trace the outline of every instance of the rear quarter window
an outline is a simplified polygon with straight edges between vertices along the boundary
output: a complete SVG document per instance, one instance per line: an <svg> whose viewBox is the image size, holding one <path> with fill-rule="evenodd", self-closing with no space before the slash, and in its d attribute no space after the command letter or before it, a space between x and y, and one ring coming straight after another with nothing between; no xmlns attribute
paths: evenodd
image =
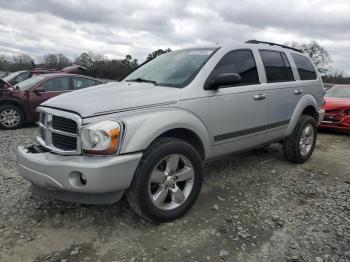
<svg viewBox="0 0 350 262"><path fill-rule="evenodd" d="M313 80L317 79L317 75L314 67L309 58L306 57L301 55L295 54L291 54L293 59L295 63L301 80Z"/></svg>

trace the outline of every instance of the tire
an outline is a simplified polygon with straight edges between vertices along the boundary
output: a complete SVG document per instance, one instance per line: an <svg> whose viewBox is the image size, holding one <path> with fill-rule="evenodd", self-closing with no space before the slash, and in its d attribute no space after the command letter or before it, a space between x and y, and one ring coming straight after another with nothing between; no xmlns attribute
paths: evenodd
<svg viewBox="0 0 350 262"><path fill-rule="evenodd" d="M301 116L291 135L285 139L282 146L285 158L289 161L293 163L303 163L307 161L311 156L314 150L316 144L317 134L317 126L316 122L314 118L308 115L301 115Z"/></svg>
<svg viewBox="0 0 350 262"><path fill-rule="evenodd" d="M149 220L160 222L168 222L181 217L190 209L196 200L200 192L203 178L203 171L202 162L199 153L188 143L180 139L164 137L156 140L146 149L140 162L135 172L132 183L126 194L127 201L132 209L139 215ZM164 198L164 201L160 200Z"/></svg>
<svg viewBox="0 0 350 262"><path fill-rule="evenodd" d="M23 124L24 120L24 115L21 109L17 106L9 104L5 104L5 105L0 106L0 127L1 129L10 130L19 128Z"/></svg>

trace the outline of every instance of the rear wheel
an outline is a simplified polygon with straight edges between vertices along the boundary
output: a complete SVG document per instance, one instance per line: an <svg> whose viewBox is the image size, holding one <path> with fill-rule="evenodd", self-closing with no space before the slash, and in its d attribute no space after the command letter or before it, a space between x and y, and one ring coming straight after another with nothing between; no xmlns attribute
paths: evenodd
<svg viewBox="0 0 350 262"><path fill-rule="evenodd" d="M202 164L201 159L197 151L189 144L177 138L160 138L155 141L145 152L139 164L134 176L132 184L126 195L130 205L136 213L148 219L160 222L165 222L173 220L180 217L186 213L194 203L200 192L202 181Z"/></svg>
<svg viewBox="0 0 350 262"><path fill-rule="evenodd" d="M19 127L23 124L24 118L23 112L22 111L19 107L14 105L9 104L7 105L0 106L0 128L5 129L15 129Z"/></svg>
<svg viewBox="0 0 350 262"><path fill-rule="evenodd" d="M286 159L291 162L296 163L303 163L307 161L311 156L315 147L316 143L317 135L317 126L316 122L314 118L308 115L302 115L299 120L291 135L284 140L283 145L283 151Z"/></svg>

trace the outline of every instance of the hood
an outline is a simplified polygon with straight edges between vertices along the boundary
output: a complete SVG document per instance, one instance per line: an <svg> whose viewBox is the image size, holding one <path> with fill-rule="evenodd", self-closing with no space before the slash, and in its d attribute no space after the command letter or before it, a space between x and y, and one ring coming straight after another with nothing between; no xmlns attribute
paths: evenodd
<svg viewBox="0 0 350 262"><path fill-rule="evenodd" d="M84 89L57 96L40 105L72 111L77 113L84 117L106 114L120 111L136 109L145 106L149 106L166 103L175 102L179 100L181 89L161 86L154 86L153 84L132 82L114 82Z"/></svg>
<svg viewBox="0 0 350 262"><path fill-rule="evenodd" d="M13 91L14 89L12 85L6 81L2 79L0 79L0 92L2 92L7 91L5 92Z"/></svg>
<svg viewBox="0 0 350 262"><path fill-rule="evenodd" d="M325 102L326 102L323 108L326 110L336 110L336 109L340 110L349 109L350 107L350 98L341 98L325 97Z"/></svg>

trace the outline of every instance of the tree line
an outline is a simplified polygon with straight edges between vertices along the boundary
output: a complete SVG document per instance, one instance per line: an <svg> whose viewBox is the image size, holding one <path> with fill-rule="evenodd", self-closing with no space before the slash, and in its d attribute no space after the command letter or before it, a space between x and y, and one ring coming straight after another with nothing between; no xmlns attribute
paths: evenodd
<svg viewBox="0 0 350 262"><path fill-rule="evenodd" d="M88 69L82 73L97 78L116 80L121 79L134 69L139 66L138 60L130 55L126 55L124 59L109 59L103 55L95 54L91 52L84 52L75 59L73 61L61 53L53 54L47 54L37 59L37 63L31 56L25 54L10 56L0 55L0 71L13 72L23 70L30 70L35 68L54 69L61 69L73 64L77 64L85 67ZM171 51L171 49L158 49L147 55L146 62L161 54L166 53Z"/></svg>
<svg viewBox="0 0 350 262"><path fill-rule="evenodd" d="M7 71L12 72L22 70L28 70L36 68L55 69L59 69L73 64L77 64L86 67L87 69L84 74L94 77L115 80L120 80L139 65L138 59L134 58L130 55L126 55L124 59L109 59L103 55L95 54L91 52L84 52L75 59L73 61L61 53L55 54L47 54L37 59L37 64L31 56L24 54L13 56L8 56L0 55L0 71ZM324 82L337 83L350 83L350 77L346 77L344 73L340 71L336 71L331 69L332 58L326 49L315 41L312 41L308 43L301 43L293 42L284 44L292 47L300 49L311 57L322 75ZM154 51L148 55L145 62L150 60L164 53L171 52L170 48L165 49L159 49Z"/></svg>

